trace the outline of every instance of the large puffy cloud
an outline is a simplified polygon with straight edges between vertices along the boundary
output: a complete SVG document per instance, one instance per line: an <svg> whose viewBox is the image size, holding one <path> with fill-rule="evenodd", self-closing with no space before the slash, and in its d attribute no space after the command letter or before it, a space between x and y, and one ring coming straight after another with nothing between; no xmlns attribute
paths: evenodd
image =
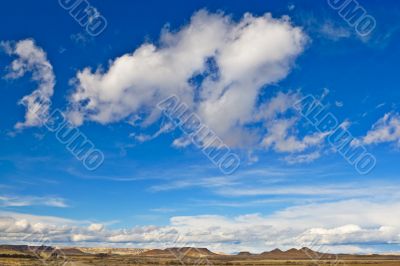
<svg viewBox="0 0 400 266"><path fill-rule="evenodd" d="M51 99L54 92L55 78L52 66L48 60L46 54L42 48L38 47L32 39L26 39L15 43L9 42L1 42L1 46L8 55L17 57L10 65L8 68L9 71L5 78L10 79L17 79L22 77L28 72L32 72L32 80L38 83L38 87L29 95L23 97L19 103L26 107L25 120L24 122L18 122L15 126L16 129L22 129L28 127L40 126L47 117L48 115Z"/></svg>
<svg viewBox="0 0 400 266"><path fill-rule="evenodd" d="M215 251L233 252L245 249L254 252L260 252L278 247L284 249L295 247L309 246L319 250L323 247L326 251L359 252L371 251L378 252L379 250L365 250L371 244L387 245L400 243L400 225L399 204L395 201L374 201L362 199L294 206L266 216L255 214L242 215L234 217L228 217L217 215L183 216L172 217L169 224L164 226L143 226L126 229L106 229L102 224L86 222L80 222L50 217L30 216L11 213L0 213L0 239L4 242L22 243L26 242L37 243L46 239L46 244L83 245L101 245L127 247L159 247L193 245L199 247L208 247Z"/></svg>
<svg viewBox="0 0 400 266"><path fill-rule="evenodd" d="M269 14L258 17L246 13L238 23L222 13L213 14L203 10L194 14L189 24L174 32L166 28L162 32L159 44L145 43L132 52L117 58L111 62L107 70L98 69L94 71L88 68L77 73L75 91L70 98L71 105L69 117L76 124L80 124L87 120L105 124L119 121L145 114L142 122L144 126L152 123L160 116L155 105L160 101L174 94L179 96L193 111L199 114L204 123L214 131L226 144L234 146L247 145L259 141L259 132L255 133L248 129L247 125L264 120L258 113L263 112L259 107L260 90L265 86L277 82L287 76L293 64L294 59L303 51L307 38L300 28L293 26L287 17L276 19Z"/></svg>

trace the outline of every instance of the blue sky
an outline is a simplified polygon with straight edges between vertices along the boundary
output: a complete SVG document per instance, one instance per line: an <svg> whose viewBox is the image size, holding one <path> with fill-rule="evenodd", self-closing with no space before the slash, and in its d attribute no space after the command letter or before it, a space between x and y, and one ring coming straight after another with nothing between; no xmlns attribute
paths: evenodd
<svg viewBox="0 0 400 266"><path fill-rule="evenodd" d="M105 245L145 247L171 245L176 234L182 235L187 243L227 252L245 250L257 251L302 246L315 237L330 251L363 252L398 252L400 239L398 191L400 132L400 101L398 66L400 56L397 44L400 40L398 16L400 7L395 1L358 1L367 14L375 19L376 27L364 37L325 1L155 1L115 3L91 0L90 4L107 22L106 28L97 36L92 36L56 1L19 1L3 2L0 10L1 74L0 87L2 91L0 129L0 225L2 242L20 243L23 236L44 234L57 244L74 245ZM199 116L203 125L212 130L240 159L240 167L227 176L165 116L157 108L157 103L172 95L188 104L190 112ZM354 136L353 147L364 147L376 160L376 166L365 175L359 174L355 166L348 163L328 141L329 131L320 132L292 107L305 95L313 95L336 117L341 126ZM27 116L34 106L18 104L22 98L35 101L40 97L51 103L49 112L40 117L47 120L53 110L61 110L72 127L85 135L104 156L104 163L91 172L38 119ZM55 227L66 231L58 234Z"/></svg>

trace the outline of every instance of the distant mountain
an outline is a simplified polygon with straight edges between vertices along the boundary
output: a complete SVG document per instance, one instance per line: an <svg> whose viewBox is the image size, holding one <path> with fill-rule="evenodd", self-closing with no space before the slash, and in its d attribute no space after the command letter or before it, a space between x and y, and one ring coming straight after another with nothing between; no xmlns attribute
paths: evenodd
<svg viewBox="0 0 400 266"><path fill-rule="evenodd" d="M98 247L94 248L88 247L77 247L75 248L85 253L92 254L99 254L103 253L104 254L109 254L128 255L139 255L147 251L149 251L149 249L131 248L112 248Z"/></svg>
<svg viewBox="0 0 400 266"><path fill-rule="evenodd" d="M149 259L164 258L173 260L183 258L193 259L204 258L220 261L227 261L240 259L247 260L263 260L267 259L282 260L333 260L342 259L346 260L351 259L359 260L376 259L400 260L400 256L392 255L364 255L332 254L317 252L305 247L300 249L293 248L286 251L276 249L258 254L253 254L247 251L242 251L235 255L229 255L216 253L212 252L206 248L180 247L174 247L163 249L148 249L126 248L99 248L77 247L67 247L57 248L49 246L6 245L0 245L0 257L6 258L10 257L23 258L69 256L74 256L81 257L87 255L113 255L122 256L149 257Z"/></svg>
<svg viewBox="0 0 400 266"><path fill-rule="evenodd" d="M35 255L46 254L44 253L51 255L66 255L64 256L71 255L83 255L87 253L85 253L76 248L69 248L71 247L63 248L57 248L49 246L39 246L17 245L0 245L0 254L18 254Z"/></svg>
<svg viewBox="0 0 400 266"><path fill-rule="evenodd" d="M283 251L279 249L275 249L270 251L261 253L259 256L264 258L273 259L333 259L337 256L336 255L317 252L305 247L302 247L304 248L298 249L293 248L286 251Z"/></svg>
<svg viewBox="0 0 400 266"><path fill-rule="evenodd" d="M38 246L18 245L0 245L0 251L3 253L11 252L22 253L44 252L50 252L54 250L54 248L50 246Z"/></svg>
<svg viewBox="0 0 400 266"><path fill-rule="evenodd" d="M175 254L184 254L188 256L194 256L192 257L201 256L207 256L218 255L205 248L198 248L188 247L185 247L181 248L170 248L164 249Z"/></svg>
<svg viewBox="0 0 400 266"><path fill-rule="evenodd" d="M255 255L251 253L246 251L241 251L243 252L240 252L236 255L239 256L251 256Z"/></svg>
<svg viewBox="0 0 400 266"><path fill-rule="evenodd" d="M180 248L176 247L172 247L174 248L167 248L162 250L160 249L155 249L146 251L142 253L142 255L149 256L169 256L182 257L186 256L191 257L195 257L214 256L218 254L212 252L206 248L181 247Z"/></svg>
<svg viewBox="0 0 400 266"><path fill-rule="evenodd" d="M152 249L147 251L146 251L141 254L141 255L148 256L170 256L174 254L170 254L172 253L166 250L158 249Z"/></svg>
<svg viewBox="0 0 400 266"><path fill-rule="evenodd" d="M280 255L284 253L283 251L277 248L277 249L272 250L268 252L264 252L260 254L261 256L268 255Z"/></svg>
<svg viewBox="0 0 400 266"><path fill-rule="evenodd" d="M59 254L67 256L70 255L85 255L86 253L77 248L61 248L56 250L60 253Z"/></svg>

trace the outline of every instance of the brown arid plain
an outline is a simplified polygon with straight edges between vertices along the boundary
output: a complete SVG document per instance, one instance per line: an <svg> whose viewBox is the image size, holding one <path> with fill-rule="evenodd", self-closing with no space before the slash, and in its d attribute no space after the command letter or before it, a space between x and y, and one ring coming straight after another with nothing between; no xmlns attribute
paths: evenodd
<svg viewBox="0 0 400 266"><path fill-rule="evenodd" d="M0 266L30 266L51 265L70 266L99 265L103 266L154 265L189 265L193 266L198 265L220 266L225 265L266 265L287 266L291 265L308 266L320 265L329 266L371 266L375 265L390 266L400 266L400 255L379 255L375 254L365 255L331 254L317 252L307 248L297 249L292 249L285 251L277 249L259 254L254 254L244 251L234 255L218 254L212 252L205 248L192 248L188 247L178 248L156 249L135 249L113 248L83 248L77 247L59 248L55 248L47 246L5 245L0 245Z"/></svg>

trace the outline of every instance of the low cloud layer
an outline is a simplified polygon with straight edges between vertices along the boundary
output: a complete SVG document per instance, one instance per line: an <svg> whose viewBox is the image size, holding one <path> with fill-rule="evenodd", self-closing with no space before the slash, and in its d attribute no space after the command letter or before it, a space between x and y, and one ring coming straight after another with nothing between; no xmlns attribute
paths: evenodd
<svg viewBox="0 0 400 266"><path fill-rule="evenodd" d="M327 251L335 252L339 251L352 252L363 250L370 244L379 244L386 245L400 243L400 207L399 203L390 201L373 201L360 199L294 206L267 216L253 214L230 217L217 215L183 216L172 217L169 224L165 226L139 226L127 229L108 229L105 225L97 223L71 221L58 218L22 215L14 213L0 213L1 242L36 243L44 240L55 245L102 245L126 247L161 247L191 245L202 247L208 247L215 251L233 252L245 249L254 252L260 252L278 247L283 249L287 248L318 245Z"/></svg>

